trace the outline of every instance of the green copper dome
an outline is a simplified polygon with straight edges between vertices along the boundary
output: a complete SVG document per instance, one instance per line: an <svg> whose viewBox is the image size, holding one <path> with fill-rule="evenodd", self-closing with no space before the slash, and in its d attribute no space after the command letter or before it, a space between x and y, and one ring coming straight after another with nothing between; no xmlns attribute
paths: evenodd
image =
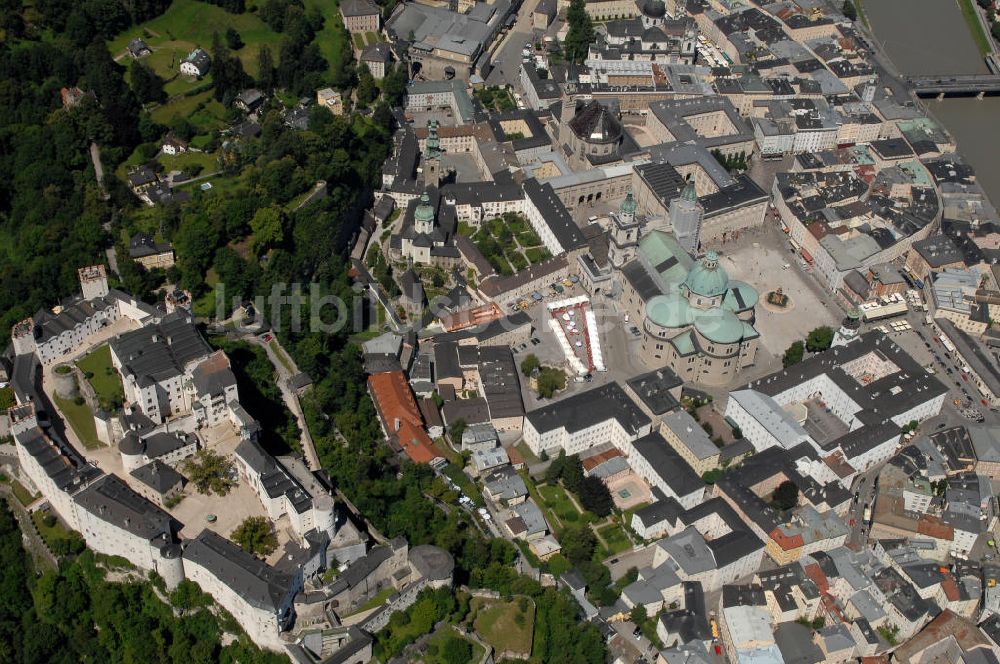
<svg viewBox="0 0 1000 664"><path fill-rule="evenodd" d="M629 189L625 198L620 207L620 213L623 215L634 215L637 208L637 204L632 193L631 189Z"/></svg>
<svg viewBox="0 0 1000 664"><path fill-rule="evenodd" d="M675 293L669 293L664 295L657 295L650 299L646 306L646 315L653 323L665 328L677 328L686 326L692 322L691 309L686 299Z"/></svg>
<svg viewBox="0 0 1000 664"><path fill-rule="evenodd" d="M688 180L685 186L680 195L681 200L689 202L697 202L697 194L692 180Z"/></svg>
<svg viewBox="0 0 1000 664"><path fill-rule="evenodd" d="M726 344L736 343L742 339L744 334L744 324L734 313L723 309L712 309L697 316L694 325L697 332L706 339L712 342Z"/></svg>
<svg viewBox="0 0 1000 664"><path fill-rule="evenodd" d="M433 222L435 216L433 207L431 206L429 194L426 191L421 195L420 202L415 211L414 217L417 222Z"/></svg>
<svg viewBox="0 0 1000 664"><path fill-rule="evenodd" d="M737 313L745 311L755 307L759 300L759 294L753 287L743 281L731 280L728 285L728 291L725 296L723 302L723 306L732 311Z"/></svg>
<svg viewBox="0 0 1000 664"><path fill-rule="evenodd" d="M718 263L719 257L715 251L709 251L690 271L684 283L691 292L706 297L716 297L724 294L728 288L729 280L727 273Z"/></svg>

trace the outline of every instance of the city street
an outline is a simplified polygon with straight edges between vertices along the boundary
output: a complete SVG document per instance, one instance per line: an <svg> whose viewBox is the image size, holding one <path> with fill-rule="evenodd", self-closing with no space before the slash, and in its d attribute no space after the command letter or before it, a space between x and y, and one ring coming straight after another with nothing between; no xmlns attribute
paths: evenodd
<svg viewBox="0 0 1000 664"><path fill-rule="evenodd" d="M503 86L509 83L516 90L520 90L518 75L522 60L521 52L526 42L533 41L535 37L532 14L540 0L525 0L520 9L514 26L505 36L492 57L493 67L485 82L490 86Z"/></svg>

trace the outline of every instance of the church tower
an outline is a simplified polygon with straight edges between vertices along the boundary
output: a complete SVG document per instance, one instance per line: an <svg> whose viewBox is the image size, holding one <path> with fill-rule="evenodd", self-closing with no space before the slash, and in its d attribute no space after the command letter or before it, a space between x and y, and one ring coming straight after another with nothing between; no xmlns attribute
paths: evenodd
<svg viewBox="0 0 1000 664"><path fill-rule="evenodd" d="M844 346L859 339L861 320L860 312L855 307L848 311L840 327L835 334L831 347Z"/></svg>
<svg viewBox="0 0 1000 664"><path fill-rule="evenodd" d="M435 212L434 208L431 204L430 197L426 190L420 197L420 201L414 212L414 229L417 234L425 234L429 235L433 232L435 223Z"/></svg>
<svg viewBox="0 0 1000 664"><path fill-rule="evenodd" d="M690 254L697 255L700 244L700 234L704 210L698 200L693 182L689 180L678 198L671 200L668 211L674 234L680 245Z"/></svg>
<svg viewBox="0 0 1000 664"><path fill-rule="evenodd" d="M617 213L612 215L612 224L608 258L614 268L619 269L636 255L639 237L639 225L636 218L637 203L630 188Z"/></svg>
<svg viewBox="0 0 1000 664"><path fill-rule="evenodd" d="M441 168L440 161L441 151L440 140L437 132L438 128L438 124L436 120L430 120L428 123L428 134L425 144L422 169L423 183L424 187L432 186L436 187L439 186L441 177Z"/></svg>

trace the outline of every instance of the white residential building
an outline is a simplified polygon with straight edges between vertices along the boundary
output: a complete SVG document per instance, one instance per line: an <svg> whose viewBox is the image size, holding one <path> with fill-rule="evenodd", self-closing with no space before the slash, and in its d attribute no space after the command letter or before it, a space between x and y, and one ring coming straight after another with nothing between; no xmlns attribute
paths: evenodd
<svg viewBox="0 0 1000 664"><path fill-rule="evenodd" d="M527 446L537 455L544 451L551 457L564 450L567 455L577 454L599 445L609 442L626 452L631 442L649 433L651 428L651 421L627 396L622 388L616 382L580 393L525 414L523 435Z"/></svg>

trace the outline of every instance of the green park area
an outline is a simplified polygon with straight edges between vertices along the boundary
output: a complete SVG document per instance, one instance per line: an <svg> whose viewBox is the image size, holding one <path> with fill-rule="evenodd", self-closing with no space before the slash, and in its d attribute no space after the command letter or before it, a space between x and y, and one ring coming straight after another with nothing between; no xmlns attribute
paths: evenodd
<svg viewBox="0 0 1000 664"><path fill-rule="evenodd" d="M482 104L485 108L500 111L508 111L517 108L516 102L510 91L507 87L493 86L479 88L474 91L474 95Z"/></svg>
<svg viewBox="0 0 1000 664"><path fill-rule="evenodd" d="M480 228L472 234L471 238L479 250L497 272L506 276L524 269L531 265L551 258L551 254L544 246L538 235L523 216L515 213L508 213L501 217L484 222Z"/></svg>
<svg viewBox="0 0 1000 664"><path fill-rule="evenodd" d="M603 542L608 555L615 555L631 548L633 545L627 535L619 524L614 522L596 528L596 532L601 541Z"/></svg>
<svg viewBox="0 0 1000 664"><path fill-rule="evenodd" d="M453 664L457 662L467 662L472 663L480 661L484 653L484 649L478 644L461 636L450 626L443 626L429 638L422 661L426 664Z"/></svg>
<svg viewBox="0 0 1000 664"><path fill-rule="evenodd" d="M565 525L581 521L590 522L595 520L595 516L588 512L581 512L576 506L565 489L559 484L546 484L538 487L538 491L542 498L545 507L556 517L557 523L552 526Z"/></svg>
<svg viewBox="0 0 1000 664"><path fill-rule="evenodd" d="M529 656L531 652L534 623L534 605L527 597L520 597L505 601L488 600L476 597L472 600L470 606L474 628L481 638L498 652L504 652Z"/></svg>
<svg viewBox="0 0 1000 664"><path fill-rule="evenodd" d="M197 46L210 52L215 33L222 37L229 28L238 32L245 46L234 53L239 57L246 71L253 76L257 73L259 51L264 45L269 46L277 55L281 37L252 12L232 14L219 7L196 0L174 0L169 9L160 16L125 31L109 42L109 49L115 57L123 54L129 41L134 38L140 38L148 44L154 53L148 57L148 63L158 75L167 80L178 74L180 61Z"/></svg>
<svg viewBox="0 0 1000 664"><path fill-rule="evenodd" d="M378 34L371 31L363 33L354 33L351 35L353 44L358 51L363 50L366 46L375 44L382 40Z"/></svg>
<svg viewBox="0 0 1000 664"><path fill-rule="evenodd" d="M102 407L108 411L117 410L122 404L124 400L124 394L120 376L113 366L111 358L110 347L105 344L88 354L77 362L78 368L82 371L93 388Z"/></svg>

